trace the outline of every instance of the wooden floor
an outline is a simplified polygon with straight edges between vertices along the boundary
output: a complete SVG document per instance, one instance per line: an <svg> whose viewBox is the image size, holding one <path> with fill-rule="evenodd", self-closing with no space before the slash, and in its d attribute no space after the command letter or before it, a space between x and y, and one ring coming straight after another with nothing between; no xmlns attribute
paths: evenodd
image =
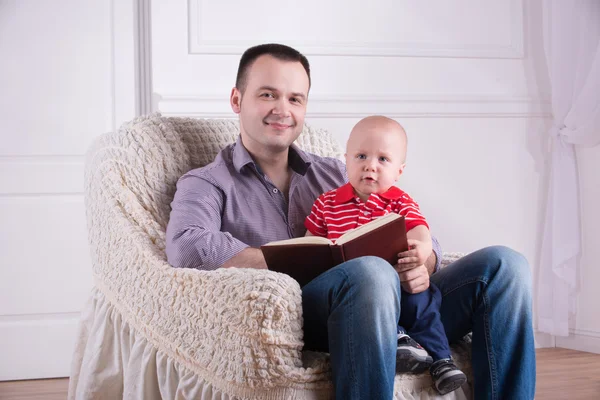
<svg viewBox="0 0 600 400"><path fill-rule="evenodd" d="M561 400L565 399L574 400L600 400L600 354L585 353L572 350L551 348L553 349L537 349L537 388L536 399ZM0 400L16 399L63 400L67 397L68 379L49 379L45 380L0 382Z"/></svg>
<svg viewBox="0 0 600 400"><path fill-rule="evenodd" d="M586 353L567 349L551 348L537 349L537 382L536 399L566 399L573 400L577 399L594 400L600 399L600 354Z"/></svg>

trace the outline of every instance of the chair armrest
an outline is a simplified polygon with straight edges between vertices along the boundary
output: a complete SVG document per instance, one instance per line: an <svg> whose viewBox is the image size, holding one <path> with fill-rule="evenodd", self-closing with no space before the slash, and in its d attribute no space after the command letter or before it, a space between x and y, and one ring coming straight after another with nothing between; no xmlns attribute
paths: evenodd
<svg viewBox="0 0 600 400"><path fill-rule="evenodd" d="M303 344L301 291L297 282L288 276L270 271L232 268L209 271L173 268L167 263L164 248L164 230L155 217L156 211L148 206L149 202L144 192L136 192L130 188L132 177L142 169L132 147L119 143L125 139L117 135L104 135L97 140L88 153L86 164L86 208L93 275L97 287L130 325L157 348L207 380L214 382L216 376L228 385L238 384L248 387L292 386L315 380L314 372L302 368L301 352Z"/></svg>
<svg viewBox="0 0 600 400"><path fill-rule="evenodd" d="M465 256L466 254L467 253L457 252L444 252L442 256L442 259L440 264L440 268L443 268L452 263Z"/></svg>
<svg viewBox="0 0 600 400"><path fill-rule="evenodd" d="M212 379L216 376L230 384L258 387L289 385L290 381L305 382L311 380L308 371L302 369L302 351L303 343L301 290L297 282L286 275L270 271L232 268L213 271L199 271L191 269L175 269L161 260L143 257L133 264L111 265L121 273L95 277L97 286L127 321L160 350L206 379Z"/></svg>

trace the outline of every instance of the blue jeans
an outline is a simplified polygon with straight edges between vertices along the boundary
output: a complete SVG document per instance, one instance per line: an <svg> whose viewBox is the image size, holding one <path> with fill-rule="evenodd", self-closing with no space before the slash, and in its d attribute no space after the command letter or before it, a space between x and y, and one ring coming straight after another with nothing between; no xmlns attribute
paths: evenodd
<svg viewBox="0 0 600 400"><path fill-rule="evenodd" d="M531 314L531 279L528 265L523 256L506 247L496 246L474 252L432 275L431 279L442 293L441 319L450 342L456 341L469 332L473 331L473 347L474 395L476 399L532 399L535 391L535 356ZM303 309L305 337L305 349L330 352L336 399L392 399L397 341L396 330L400 314L401 294L398 276L390 265L377 257L362 257L342 264L324 273L303 287Z"/></svg>

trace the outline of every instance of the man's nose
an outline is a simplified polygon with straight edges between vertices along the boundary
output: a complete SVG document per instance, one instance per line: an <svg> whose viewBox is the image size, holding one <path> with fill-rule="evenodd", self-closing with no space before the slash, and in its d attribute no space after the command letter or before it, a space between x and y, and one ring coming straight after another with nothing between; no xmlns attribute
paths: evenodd
<svg viewBox="0 0 600 400"><path fill-rule="evenodd" d="M286 117L290 116L290 107L286 99L284 98L280 98L275 102L274 107L272 111L273 114L282 117Z"/></svg>

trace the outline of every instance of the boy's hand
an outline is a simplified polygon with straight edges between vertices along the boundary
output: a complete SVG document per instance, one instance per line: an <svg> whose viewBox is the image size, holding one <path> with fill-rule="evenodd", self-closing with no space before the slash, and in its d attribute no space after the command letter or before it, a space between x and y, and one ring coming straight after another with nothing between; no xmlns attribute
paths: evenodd
<svg viewBox="0 0 600 400"><path fill-rule="evenodd" d="M432 250L431 245L421 241L409 238L408 240L409 250L402 252L398 254L399 259L398 262L398 266L407 269L411 269L424 264L430 255Z"/></svg>
<svg viewBox="0 0 600 400"><path fill-rule="evenodd" d="M430 279L428 271L424 265L420 265L415 267L408 267L404 264L396 264L395 269L398 273L400 279L400 283L403 290L409 293L414 294L422 292L428 289L430 285Z"/></svg>

